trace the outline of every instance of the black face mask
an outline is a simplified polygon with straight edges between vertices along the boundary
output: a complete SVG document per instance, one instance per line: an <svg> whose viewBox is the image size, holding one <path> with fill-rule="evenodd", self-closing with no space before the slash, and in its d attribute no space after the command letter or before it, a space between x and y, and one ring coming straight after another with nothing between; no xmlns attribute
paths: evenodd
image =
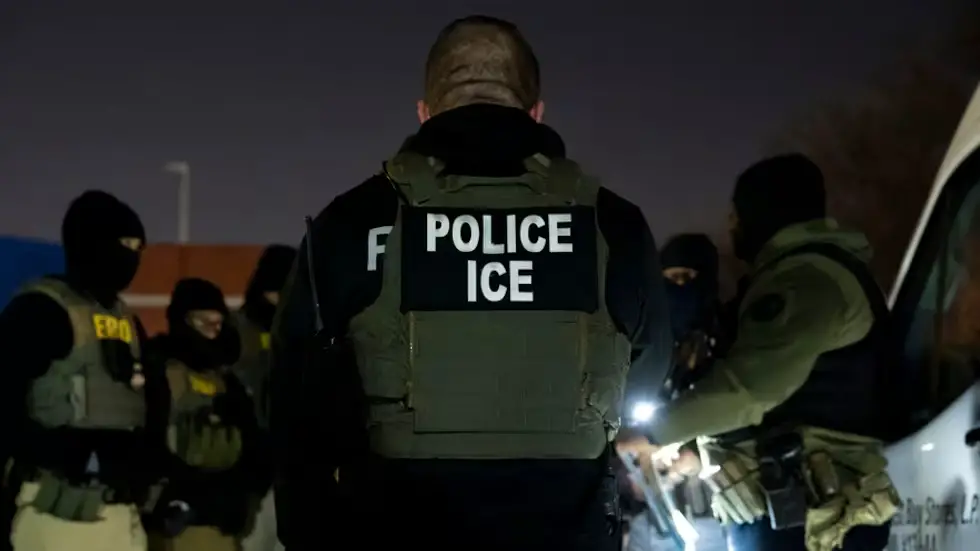
<svg viewBox="0 0 980 551"><path fill-rule="evenodd" d="M79 266L76 270L81 278L86 281L87 288L94 292L101 294L117 294L127 288L132 282L140 265L141 253L130 249L124 246L117 240L113 242L94 243L88 248L85 261L91 264Z"/></svg>
<svg viewBox="0 0 980 551"><path fill-rule="evenodd" d="M66 274L70 283L84 291L91 293L101 302L108 304L115 301L116 296L130 285L139 267L141 254L123 245L121 240L125 238L145 239L144 229L137 215L132 209L109 194L97 191L89 191L77 198L68 209L62 227L62 237L66 260Z"/></svg>
<svg viewBox="0 0 980 551"><path fill-rule="evenodd" d="M665 285L671 323L675 340L682 340L697 328L702 320L702 316L707 298L700 288L692 282L682 285L668 281Z"/></svg>
<svg viewBox="0 0 980 551"><path fill-rule="evenodd" d="M216 338L210 339L185 323L171 327L170 335L174 349L172 353L194 370L204 371L234 364L239 358L241 346L237 331L231 326L225 324Z"/></svg>
<svg viewBox="0 0 980 551"><path fill-rule="evenodd" d="M276 306L260 295L250 299L244 306L245 315L255 324L265 331L270 331L276 310Z"/></svg>

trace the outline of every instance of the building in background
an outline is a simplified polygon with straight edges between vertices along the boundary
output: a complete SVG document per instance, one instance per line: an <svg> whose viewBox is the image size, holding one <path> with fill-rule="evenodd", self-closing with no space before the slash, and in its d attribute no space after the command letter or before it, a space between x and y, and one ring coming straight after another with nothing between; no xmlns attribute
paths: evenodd
<svg viewBox="0 0 980 551"><path fill-rule="evenodd" d="M150 244L144 252L139 272L129 289L123 294L123 298L137 313L150 336L166 331L165 310L175 283L183 277L200 277L212 281L222 289L232 309L241 305L246 285L264 247L260 245L200 245ZM29 281L47 275L63 274L64 269L63 251L60 244L31 238L0 235L0 308L4 307L17 290Z"/></svg>
<svg viewBox="0 0 980 551"><path fill-rule="evenodd" d="M139 271L131 286L123 295L123 299L136 312L150 336L166 331L165 311L168 304L171 291L178 280L187 277L198 277L210 280L221 288L227 299L229 306L234 309L241 305L248 280L264 247L260 245L204 245L150 244L144 253Z"/></svg>

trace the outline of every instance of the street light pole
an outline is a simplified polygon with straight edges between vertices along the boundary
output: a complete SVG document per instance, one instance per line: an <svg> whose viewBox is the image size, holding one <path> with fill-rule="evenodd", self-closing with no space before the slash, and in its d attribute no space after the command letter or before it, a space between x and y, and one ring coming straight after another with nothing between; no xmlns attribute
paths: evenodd
<svg viewBox="0 0 980 551"><path fill-rule="evenodd" d="M164 167L165 171L179 175L180 179L177 192L177 207L178 243L185 244L189 242L190 236L191 180L191 172L189 163L182 161L173 161L168 163Z"/></svg>

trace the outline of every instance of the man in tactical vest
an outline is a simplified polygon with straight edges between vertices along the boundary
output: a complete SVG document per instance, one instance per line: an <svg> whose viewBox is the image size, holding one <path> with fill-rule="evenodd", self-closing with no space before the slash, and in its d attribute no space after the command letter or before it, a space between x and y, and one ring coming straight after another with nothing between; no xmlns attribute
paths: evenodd
<svg viewBox="0 0 980 551"><path fill-rule="evenodd" d="M7 356L0 383L0 460L8 464L4 500L18 508L9 539L15 551L62 549L121 551L146 549L146 537L140 525L139 507L146 503L149 487L159 473L163 447L146 432L148 410L158 412L164 405L147 403L148 386L156 382L141 368L141 327L117 296L135 277L145 239L143 226L134 210L103 191L87 191L72 202L61 225L67 274L48 277L27 284L0 314L0 345Z"/></svg>
<svg viewBox="0 0 980 551"><path fill-rule="evenodd" d="M281 245L271 245L264 250L250 279L245 295L245 304L234 316L235 325L241 337L242 348L240 360L234 365L234 371L250 394L256 406L256 413L263 442L260 450L264 457L270 451L265 440L268 427L267 407L268 393L268 381L271 365L270 332L279 296L295 260L296 250L292 247ZM282 548L276 536L274 499L271 490L271 464L268 471L264 472L260 487L267 490L262 495L261 502L254 505L257 510L254 526L242 543L244 551L271 551Z"/></svg>
<svg viewBox="0 0 980 551"><path fill-rule="evenodd" d="M700 435L701 455L710 462L701 473L714 492L712 508L728 528L729 546L732 551L807 550L881 551L887 543L890 519L896 511L897 496L885 470L883 450L887 416L881 357L887 313L884 297L867 268L871 248L863 234L844 231L825 214L825 192L821 170L806 157L796 154L766 159L747 169L737 180L733 197L732 236L735 253L752 266L732 349L689 391L660 411L649 428L657 444L686 442Z"/></svg>
<svg viewBox="0 0 980 551"><path fill-rule="evenodd" d="M530 46L511 23L488 17L467 17L444 28L430 51L426 66L425 99L417 104L421 127L375 177L335 199L312 223L307 242L312 263L302 254L285 292L273 333L274 359L271 425L279 460L276 493L280 537L289 551L307 549L324 540L358 539L358 548L385 549L417 545L428 549L609 550L621 547L615 479L610 470L610 443L619 428L627 370L635 380L663 378L669 361L671 341L657 251L641 210L602 186L566 157L561 137L543 124L538 65ZM330 376L359 382L332 394L352 405L342 412L322 397L328 386L315 383ZM307 361L318 319L320 343L330 348ZM349 420L361 421L361 433L335 428ZM324 435L340 432L350 439L323 442ZM355 378L343 359L356 360Z"/></svg>
<svg viewBox="0 0 980 551"><path fill-rule="evenodd" d="M151 548L170 551L233 551L238 549L238 537L247 530L250 493L255 493L257 429L252 401L237 378L231 375L229 368L239 358L240 344L235 326L225 323L229 314L222 291L210 282L200 279L183 279L176 284L167 313L169 332L153 339L148 345L148 360L165 372L171 396L167 444L174 460L168 473L169 484L161 496L162 506L151 522Z"/></svg>

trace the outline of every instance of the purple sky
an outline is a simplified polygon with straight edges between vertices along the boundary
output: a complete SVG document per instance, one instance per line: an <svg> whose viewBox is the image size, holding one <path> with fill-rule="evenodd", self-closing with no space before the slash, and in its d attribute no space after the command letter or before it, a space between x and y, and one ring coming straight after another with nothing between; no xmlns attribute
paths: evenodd
<svg viewBox="0 0 980 551"><path fill-rule="evenodd" d="M943 15L939 0L729 0L573 2L556 11L547 1L413 1L310 2L248 2L0 0L0 233L57 238L66 202L86 188L106 188L134 206L143 218L152 241L172 241L176 235L176 177L160 171L166 160L189 160L194 174L191 235L192 242L296 242L303 232L303 215L317 213L334 195L363 181L416 127L414 102L420 94L424 55L438 30L455 17L477 12L510 18L521 26L541 58L547 121L564 136L571 156L602 177L606 184L642 205L659 240L678 230L722 228L732 178L758 155L766 138L788 117L861 83L893 50L902 35L935 28Z"/></svg>

